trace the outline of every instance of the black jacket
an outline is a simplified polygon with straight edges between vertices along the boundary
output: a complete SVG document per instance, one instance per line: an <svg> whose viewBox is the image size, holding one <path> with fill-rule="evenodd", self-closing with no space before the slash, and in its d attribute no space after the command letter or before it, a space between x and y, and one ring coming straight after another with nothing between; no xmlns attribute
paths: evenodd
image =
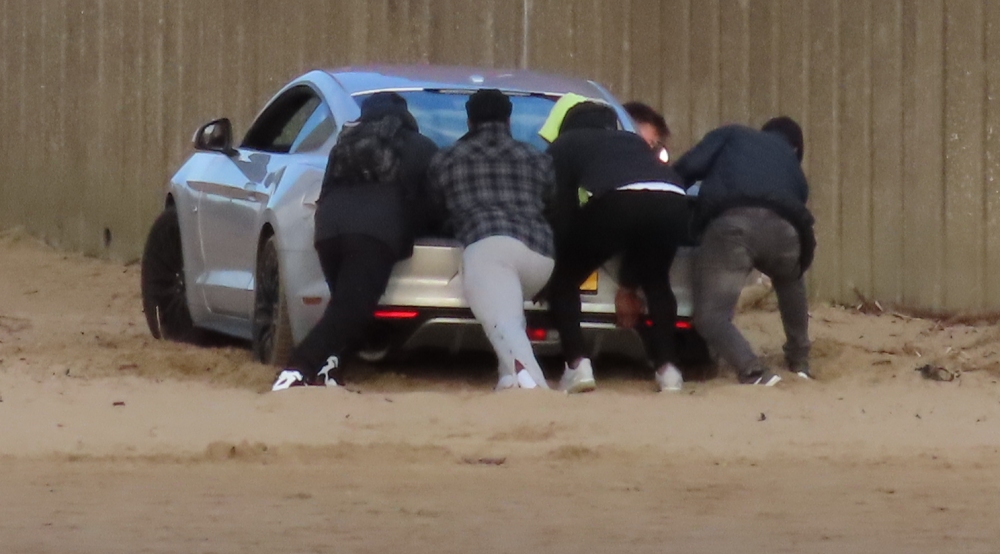
<svg viewBox="0 0 1000 554"><path fill-rule="evenodd" d="M398 178L392 183L342 183L334 181L329 170L325 175L315 217L315 242L347 234L361 234L376 238L391 248L401 260L412 255L414 239L440 223L429 200L427 180L427 168L438 147L431 140L418 132L414 121L409 117L395 140L400 157Z"/></svg>
<svg viewBox="0 0 1000 554"><path fill-rule="evenodd" d="M770 209L791 223L798 230L801 246L800 264L804 272L811 264L816 244L813 228L814 218L807 208L808 184L792 146L780 135L731 124L712 131L676 162L675 169L689 184L702 180L697 202L696 230L703 231L710 221L729 209L739 207L762 207Z"/></svg>
<svg viewBox="0 0 1000 554"><path fill-rule="evenodd" d="M682 180L670 167L662 163L644 140L638 135L629 131L586 128L564 131L549 147L548 152L552 158L557 180L557 198L558 212L554 216L553 226L558 236L564 234L579 205L577 190L581 188L592 194L592 201L606 193L626 185L647 182L665 182L684 187Z"/></svg>

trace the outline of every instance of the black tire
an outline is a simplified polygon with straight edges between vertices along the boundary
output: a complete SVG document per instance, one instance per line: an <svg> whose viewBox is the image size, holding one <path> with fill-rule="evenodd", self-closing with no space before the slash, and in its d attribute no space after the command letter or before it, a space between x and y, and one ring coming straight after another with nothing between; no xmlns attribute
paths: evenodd
<svg viewBox="0 0 1000 554"><path fill-rule="evenodd" d="M287 363L294 345L292 337L284 287L281 279L276 238L272 235L264 243L258 255L255 283L255 300L252 327L252 347L255 359L269 365L282 366Z"/></svg>
<svg viewBox="0 0 1000 554"><path fill-rule="evenodd" d="M386 322L374 321L367 330L367 336L355 355L360 360L369 364L381 364L402 361L405 357L399 346L403 343L402 339L405 331Z"/></svg>
<svg viewBox="0 0 1000 554"><path fill-rule="evenodd" d="M175 208L167 207L155 220L148 235L141 262L141 294L146 321L152 335L158 339L188 342L195 341L197 333L191 317L187 299L180 231L178 218Z"/></svg>
<svg viewBox="0 0 1000 554"><path fill-rule="evenodd" d="M682 364L689 365L704 365L713 363L707 344L700 334L696 331L692 329L678 331L675 336L678 355Z"/></svg>

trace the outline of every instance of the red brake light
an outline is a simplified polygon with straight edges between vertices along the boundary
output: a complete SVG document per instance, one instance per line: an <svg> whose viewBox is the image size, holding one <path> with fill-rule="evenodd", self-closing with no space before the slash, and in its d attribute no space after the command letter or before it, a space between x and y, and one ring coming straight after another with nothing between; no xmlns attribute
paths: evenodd
<svg viewBox="0 0 1000 554"><path fill-rule="evenodd" d="M681 330L689 330L693 328L693 326L691 322L687 320L677 320L675 324L676 329ZM647 319L643 322L646 327L651 327L653 323L651 319Z"/></svg>
<svg viewBox="0 0 1000 554"><path fill-rule="evenodd" d="M543 341L547 339L547 330L543 328L527 328L527 335L531 341Z"/></svg>
<svg viewBox="0 0 1000 554"><path fill-rule="evenodd" d="M373 313L376 319L411 319L415 318L420 314L414 310L378 310Z"/></svg>

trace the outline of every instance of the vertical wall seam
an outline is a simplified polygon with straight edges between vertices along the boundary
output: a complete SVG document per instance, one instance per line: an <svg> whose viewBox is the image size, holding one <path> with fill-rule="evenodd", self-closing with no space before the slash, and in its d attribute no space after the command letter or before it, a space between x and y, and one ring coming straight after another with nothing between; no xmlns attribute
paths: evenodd
<svg viewBox="0 0 1000 554"><path fill-rule="evenodd" d="M940 148L941 163L939 185L942 200L940 206L940 218L943 230L942 247L938 254L941 271L939 276L940 280L937 286L936 310L946 305L948 298L948 288L943 282L947 272L948 258L947 254L948 244L948 237L950 232L947 215L948 211L947 177L949 162L947 154L948 148L948 113L949 96L947 87L949 72L947 60L948 41L949 37L948 28L948 0L942 0L941 5L940 51L941 75L939 84L942 100L940 108L942 134Z"/></svg>
<svg viewBox="0 0 1000 554"><path fill-rule="evenodd" d="M624 41L622 51L622 58L620 62L623 68L622 83L622 93L626 98L631 97L633 93L631 83L632 76L631 59L631 38L632 26L631 17L633 6L631 0L622 0L622 7L623 11L626 15L623 19L623 37Z"/></svg>
<svg viewBox="0 0 1000 554"><path fill-rule="evenodd" d="M841 119L842 110L840 106L842 99L839 83L842 75L843 65L841 58L841 33L843 29L841 13L841 0L833 0L834 5L833 28L833 49L836 54L833 58L834 68L833 73L836 77L836 81L832 86L831 119L834 126L834 138L832 142L833 158L838 162L833 164L833 182L835 198L832 204L837 207L837 220L834 224L837 236L837 282L834 287L835 297L842 302L845 298L844 289L845 278L844 233L844 212L842 188L841 151L840 145L843 137L843 127Z"/></svg>
<svg viewBox="0 0 1000 554"><path fill-rule="evenodd" d="M523 0L522 5L522 44L520 66L521 69L527 69L529 62L529 44L530 38L529 34L530 28L530 15L532 0Z"/></svg>
<svg viewBox="0 0 1000 554"><path fill-rule="evenodd" d="M687 120L685 124L685 131L687 134L687 146L692 148L696 143L696 138L692 128L693 100L692 88L690 79L691 67L692 7L692 0L683 0L685 23L683 29L684 34L682 38L684 41L685 46L683 50L684 56L683 66L686 73L683 89L683 93L685 97L685 101Z"/></svg>
<svg viewBox="0 0 1000 554"><path fill-rule="evenodd" d="M905 228L906 196L905 178L906 174L906 131L905 100L906 68L904 50L905 40L904 9L903 0L896 0L896 31L898 39L896 52L899 58L899 79L900 83L899 108L900 112L899 127L899 142L900 150L898 175L902 185L899 189L899 196L901 215L899 222L901 227L900 232L901 239L898 245L900 252L901 267L895 278L896 287L896 300L902 303L904 296L903 276L906 268L906 250L907 235L902 232Z"/></svg>
<svg viewBox="0 0 1000 554"><path fill-rule="evenodd" d="M876 207L875 180L876 167L874 154L875 148L875 123L874 119L875 107L875 83L874 70L875 32L874 7L873 2L879 0L869 0L866 4L866 15L865 20L867 41L866 45L867 53L866 76L868 116L867 127L869 156L868 161L868 171L869 227L868 294L874 298L876 288L875 269L876 265L875 254L876 249L875 228Z"/></svg>
<svg viewBox="0 0 1000 554"><path fill-rule="evenodd" d="M780 24L780 4L777 9L772 3L770 15L771 27L771 50L770 54L771 60L771 84L770 95L769 116L786 115L779 113L781 104L779 95L781 87L780 72L781 33Z"/></svg>
<svg viewBox="0 0 1000 554"><path fill-rule="evenodd" d="M989 127L990 100L989 95L990 87L989 78L990 74L987 62L989 58L989 12L988 3L992 0L982 0L982 38L981 52L983 64L982 87L982 107L980 130L983 147L980 155L981 171L981 191L980 214L983 237L981 247L979 269L979 280L982 284L979 301L980 305L986 305L990 300L988 265L990 235L989 214L989 201L991 185L989 178Z"/></svg>
<svg viewBox="0 0 1000 554"><path fill-rule="evenodd" d="M803 6L802 20L799 25L802 45L801 52L802 72L799 78L802 91L802 116L803 120L802 124L808 128L809 124L810 103L811 91L811 81L808 76L811 74L810 57L809 53L811 46L811 33L808 23L811 17L811 1L805 0Z"/></svg>

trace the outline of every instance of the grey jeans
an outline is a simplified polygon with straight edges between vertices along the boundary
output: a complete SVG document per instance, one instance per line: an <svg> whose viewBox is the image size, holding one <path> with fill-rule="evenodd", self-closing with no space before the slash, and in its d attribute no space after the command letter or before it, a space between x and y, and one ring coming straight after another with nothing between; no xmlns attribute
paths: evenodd
<svg viewBox="0 0 1000 554"><path fill-rule="evenodd" d="M791 370L807 368L810 346L808 335L808 307L804 281L800 275L800 245L797 232L792 225L768 208L732 208L711 221L704 234L695 259L694 300L694 322L699 332L723 360L735 367L740 374L747 375L764 369L751 347L732 322L742 288L751 270L756 269L771 278L777 297L780 314L786 337L784 348L785 359Z"/></svg>
<svg viewBox="0 0 1000 554"><path fill-rule="evenodd" d="M527 334L524 310L525 303L535 296L549 280L554 264L553 259L533 251L519 240L505 236L491 236L475 242L466 247L463 254L463 282L465 296L473 313L482 326L498 358L499 376L516 375L516 364L520 362L540 388L548 388L541 368L537 361Z"/></svg>

